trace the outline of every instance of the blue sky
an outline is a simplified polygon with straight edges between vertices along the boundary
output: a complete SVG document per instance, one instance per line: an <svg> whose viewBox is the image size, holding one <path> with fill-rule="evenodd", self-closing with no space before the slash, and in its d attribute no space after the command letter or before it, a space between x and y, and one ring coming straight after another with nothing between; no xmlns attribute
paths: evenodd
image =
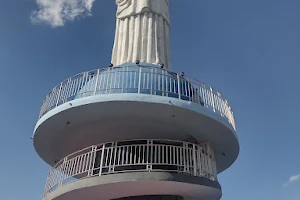
<svg viewBox="0 0 300 200"><path fill-rule="evenodd" d="M225 95L234 109L241 150L239 158L232 167L219 176L223 189L223 200L251 200L255 199L272 200L300 200L300 167L299 146L300 82L299 78L300 70L300 27L299 0L253 0L249 1L233 0L206 1L202 0L171 0L171 43L173 71L182 71L215 87ZM14 200L20 199L37 200L41 197L49 168L36 154L30 139L38 116L40 106L46 94L62 80L79 72L109 66L114 33L116 8L113 0L96 0L91 10L92 16L80 18L56 28L43 24L33 25L30 19L32 11L38 9L35 0L1 0L0 5L0 60L1 76L0 80L1 90L0 106L1 110L0 121L1 131L0 150L0 187L1 199Z"/></svg>

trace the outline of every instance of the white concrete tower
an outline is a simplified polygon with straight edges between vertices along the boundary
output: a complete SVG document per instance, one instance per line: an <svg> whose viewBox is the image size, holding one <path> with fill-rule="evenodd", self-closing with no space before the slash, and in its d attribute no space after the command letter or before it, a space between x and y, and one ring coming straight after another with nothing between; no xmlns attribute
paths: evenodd
<svg viewBox="0 0 300 200"><path fill-rule="evenodd" d="M171 68L169 44L169 0L116 0L118 6L116 36L112 56L113 66L81 73L64 80L51 90L44 100L34 132L33 143L38 155L52 167L48 175L43 200L111 200L115 199L134 200L219 200L223 194L217 176L233 164L239 153L239 144L236 134L233 112L227 100L217 91L208 85L180 73L172 72Z"/></svg>

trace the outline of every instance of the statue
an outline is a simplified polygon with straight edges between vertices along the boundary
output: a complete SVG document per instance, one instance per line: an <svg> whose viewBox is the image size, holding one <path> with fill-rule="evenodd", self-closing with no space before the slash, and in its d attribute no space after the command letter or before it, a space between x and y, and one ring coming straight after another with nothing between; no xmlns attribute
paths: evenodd
<svg viewBox="0 0 300 200"><path fill-rule="evenodd" d="M116 24L116 29L114 45L112 55L112 62L115 66L126 63L134 63L138 60L142 62L154 64L164 64L165 68L171 69L170 55L169 34L170 25L169 14L169 0L115 0L118 7L116 17L117 17Z"/></svg>

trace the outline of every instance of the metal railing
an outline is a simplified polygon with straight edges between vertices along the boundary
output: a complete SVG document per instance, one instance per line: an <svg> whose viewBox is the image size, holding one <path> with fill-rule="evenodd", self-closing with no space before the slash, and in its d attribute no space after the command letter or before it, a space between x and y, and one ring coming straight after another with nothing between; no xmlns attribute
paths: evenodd
<svg viewBox="0 0 300 200"><path fill-rule="evenodd" d="M207 108L227 119L235 130L235 123L232 110L226 99L217 91L208 85L187 76L156 67L137 66L117 67L95 70L78 74L67 79L55 87L46 97L41 108L39 118L52 109L66 102L76 99L89 96L116 93L133 93L154 95L170 97L188 101L191 101Z"/></svg>
<svg viewBox="0 0 300 200"><path fill-rule="evenodd" d="M49 173L46 184L44 196L62 186L79 179L97 176L101 176L110 174L132 172L144 172L163 171L177 173L182 173L188 175L200 177L205 177L213 181L217 181L217 172L216 163L212 147L209 143L205 143L199 145L191 143L179 141L161 140L135 140L131 141L121 141L102 144L89 147L74 153L66 157L55 165Z"/></svg>

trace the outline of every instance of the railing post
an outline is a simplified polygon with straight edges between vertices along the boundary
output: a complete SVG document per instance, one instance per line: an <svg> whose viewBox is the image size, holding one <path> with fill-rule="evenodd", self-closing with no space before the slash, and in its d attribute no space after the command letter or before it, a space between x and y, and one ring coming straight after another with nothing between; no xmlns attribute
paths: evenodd
<svg viewBox="0 0 300 200"><path fill-rule="evenodd" d="M162 96L165 96L165 84L164 86L165 82L164 80L165 78L165 73L164 72L166 71L162 69L161 74L161 86L158 87L160 87L162 92Z"/></svg>
<svg viewBox="0 0 300 200"><path fill-rule="evenodd" d="M183 157L184 171L186 173L188 173L187 166L186 151L187 151L186 144L184 141L183 147L182 151L183 149Z"/></svg>
<svg viewBox="0 0 300 200"><path fill-rule="evenodd" d="M191 79L192 78L188 77L188 87L187 87L189 99L191 101L195 100L193 98L193 89L191 81Z"/></svg>
<svg viewBox="0 0 300 200"><path fill-rule="evenodd" d="M138 87L138 94L140 94L141 88L141 81L142 71L142 67L139 67L139 74Z"/></svg>
<svg viewBox="0 0 300 200"><path fill-rule="evenodd" d="M210 91L211 99L212 103L211 101L212 105L211 104L212 107L214 112L216 112L215 107L214 97L213 90L210 86Z"/></svg>
<svg viewBox="0 0 300 200"><path fill-rule="evenodd" d="M194 171L193 169L194 173L194 176L197 176L197 169L196 154L196 146L197 145L193 144L193 165Z"/></svg>
<svg viewBox="0 0 300 200"><path fill-rule="evenodd" d="M94 95L96 95L98 84L99 79L100 69L98 69L97 72L95 86L94 91Z"/></svg>
<svg viewBox="0 0 300 200"><path fill-rule="evenodd" d="M152 151L153 147L153 140L147 140L147 171L151 172L152 170L152 163L153 163L152 159L153 155L152 156L153 149Z"/></svg>
<svg viewBox="0 0 300 200"><path fill-rule="evenodd" d="M108 70L107 68L106 75L106 79L107 77L106 84L106 91L104 92L108 93L108 88L109 90L108 86L110 78L111 73L110 70L111 72L110 67Z"/></svg>
<svg viewBox="0 0 300 200"><path fill-rule="evenodd" d="M103 162L104 158L105 144L103 144L101 155L100 165L99 172L99 176L101 176L102 172Z"/></svg>
<svg viewBox="0 0 300 200"><path fill-rule="evenodd" d="M180 85L181 85L180 81L180 77L178 73L177 74L177 78L178 92L178 98L181 99L181 92Z"/></svg>
<svg viewBox="0 0 300 200"><path fill-rule="evenodd" d="M110 164L112 164L112 168L111 166L112 170L111 172L114 172L116 160L117 150L118 146L117 148L118 143L116 141L115 143L112 147L113 152L112 150L113 154L114 152L113 159L113 163Z"/></svg>
<svg viewBox="0 0 300 200"><path fill-rule="evenodd" d="M59 89L58 96L56 104L55 108L56 107L57 107L59 103L61 91L62 91L63 82L61 82Z"/></svg>
<svg viewBox="0 0 300 200"><path fill-rule="evenodd" d="M92 149L92 155L90 159L92 159L90 162L91 166L89 166L88 176L92 176L94 172L95 160L96 160L97 152L97 146L93 146Z"/></svg>
<svg viewBox="0 0 300 200"><path fill-rule="evenodd" d="M169 96L169 92L171 92L171 87L172 89L171 83L169 86L168 78L169 80L168 72L166 69L164 72L165 82L165 86L166 94L167 98Z"/></svg>

